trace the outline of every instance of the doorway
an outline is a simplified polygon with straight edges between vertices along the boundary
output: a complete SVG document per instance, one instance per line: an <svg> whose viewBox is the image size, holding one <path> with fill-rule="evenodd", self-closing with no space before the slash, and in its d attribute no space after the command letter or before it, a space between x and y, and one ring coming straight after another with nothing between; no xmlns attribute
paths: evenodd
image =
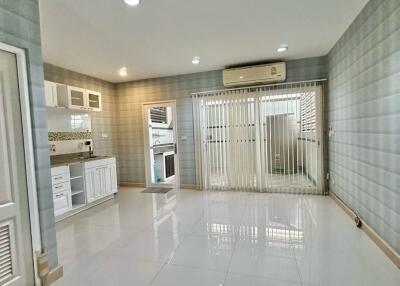
<svg viewBox="0 0 400 286"><path fill-rule="evenodd" d="M176 105L175 101L168 101L164 102L148 103L143 104L144 139L146 174L146 187L169 188L176 188L180 186L179 165L177 139L176 114Z"/></svg>
<svg viewBox="0 0 400 286"><path fill-rule="evenodd" d="M23 50L0 43L0 180L2 184L0 191L0 259L1 263L0 272L0 285L34 285L36 280L34 268L33 250L40 250L40 236L38 228L36 193L33 164L33 152L28 99L25 54ZM33 226L35 231L31 232Z"/></svg>
<svg viewBox="0 0 400 286"><path fill-rule="evenodd" d="M195 131L197 180L201 188L220 190L234 190L268 192L321 194L323 190L322 127L322 87L316 83L310 83L306 85L295 85L287 87L282 87L238 89L206 94L194 95L193 100Z"/></svg>

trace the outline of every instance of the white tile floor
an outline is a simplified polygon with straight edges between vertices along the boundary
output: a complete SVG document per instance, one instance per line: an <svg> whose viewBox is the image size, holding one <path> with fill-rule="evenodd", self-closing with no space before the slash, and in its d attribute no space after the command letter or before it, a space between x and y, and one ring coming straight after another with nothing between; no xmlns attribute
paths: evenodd
<svg viewBox="0 0 400 286"><path fill-rule="evenodd" d="M266 173L264 177L265 180L264 185L266 189L271 190L276 193L286 193L309 194L318 194L317 188L309 178L304 174L274 174ZM228 181L229 181L227 176L222 176L218 173L210 177L210 185L214 189L227 189L226 186L230 185ZM253 187L257 185L257 180L256 175L245 184Z"/></svg>
<svg viewBox="0 0 400 286"><path fill-rule="evenodd" d="M165 194L141 194L141 189L121 188L115 200L105 203L58 224L57 229L59 255L66 274L56 285L138 285L177 286L181 285L202 286L253 286L270 285L274 286L301 285L341 286L400 285L400 271L352 222L330 198L319 196L305 196L235 192L204 192L188 190L175 190Z"/></svg>

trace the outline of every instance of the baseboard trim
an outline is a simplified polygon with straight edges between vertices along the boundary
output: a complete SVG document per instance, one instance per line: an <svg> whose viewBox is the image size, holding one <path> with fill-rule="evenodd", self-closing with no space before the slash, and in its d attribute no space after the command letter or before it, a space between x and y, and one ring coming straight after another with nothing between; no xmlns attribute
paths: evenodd
<svg viewBox="0 0 400 286"><path fill-rule="evenodd" d="M119 186L124 187L132 187L145 188L146 186L146 184L144 183L137 183L125 182L121 182L120 181Z"/></svg>
<svg viewBox="0 0 400 286"><path fill-rule="evenodd" d="M137 183L125 182L121 182L120 181L119 186L124 187L132 187L145 188L146 186L146 184L144 183ZM181 184L180 187L182 189L197 189L196 186L197 185L185 184Z"/></svg>
<svg viewBox="0 0 400 286"><path fill-rule="evenodd" d="M56 217L55 216L55 221L56 223L75 215L88 209L103 203L110 200L114 199L114 193L103 198L97 200L93 202L87 204L83 206L76 209L71 210L67 212Z"/></svg>
<svg viewBox="0 0 400 286"><path fill-rule="evenodd" d="M377 233L362 219L362 224L361 228L372 241L377 245L394 264L400 269L400 254L395 250ZM355 212L343 201L335 194L332 192L328 193L332 199L343 209L345 213L351 217L354 220L356 216Z"/></svg>
<svg viewBox="0 0 400 286"><path fill-rule="evenodd" d="M197 189L196 186L197 185L185 184L181 184L180 187L182 189L186 189L195 190Z"/></svg>

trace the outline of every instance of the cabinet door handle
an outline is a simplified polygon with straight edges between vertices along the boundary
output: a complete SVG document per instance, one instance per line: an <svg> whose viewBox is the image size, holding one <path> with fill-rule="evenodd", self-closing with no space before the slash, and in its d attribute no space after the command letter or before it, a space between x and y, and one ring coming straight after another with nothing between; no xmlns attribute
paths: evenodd
<svg viewBox="0 0 400 286"><path fill-rule="evenodd" d="M63 176L57 176L59 177L54 177L54 180L58 180L63 178Z"/></svg>
<svg viewBox="0 0 400 286"><path fill-rule="evenodd" d="M64 194L57 194L56 197L57 198L64 196Z"/></svg>
<svg viewBox="0 0 400 286"><path fill-rule="evenodd" d="M59 189L63 187L62 185L58 185L60 186L55 186L55 189Z"/></svg>

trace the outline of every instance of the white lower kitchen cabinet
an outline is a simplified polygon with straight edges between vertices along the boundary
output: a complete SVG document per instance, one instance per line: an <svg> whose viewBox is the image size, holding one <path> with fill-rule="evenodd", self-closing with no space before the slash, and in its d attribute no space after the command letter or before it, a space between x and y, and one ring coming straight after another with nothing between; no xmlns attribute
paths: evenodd
<svg viewBox="0 0 400 286"><path fill-rule="evenodd" d="M53 194L54 207L54 211L56 217L57 216L65 213L72 209L71 192L70 190L66 190L68 191L64 191L56 193Z"/></svg>
<svg viewBox="0 0 400 286"><path fill-rule="evenodd" d="M51 168L53 197L54 209L55 216L61 215L71 210L72 208L71 190L70 181L70 177L69 168L66 166L61 166L59 167Z"/></svg>
<svg viewBox="0 0 400 286"><path fill-rule="evenodd" d="M86 191L87 201L89 203L115 193L117 192L116 164L115 158L109 158L102 160L98 160L85 163L85 187Z"/></svg>
<svg viewBox="0 0 400 286"><path fill-rule="evenodd" d="M57 221L66 217L74 214L96 204L96 201L101 202L110 198L112 194L117 193L116 158L106 158L92 159L81 162L74 162L58 167L51 168L53 191L54 211Z"/></svg>

